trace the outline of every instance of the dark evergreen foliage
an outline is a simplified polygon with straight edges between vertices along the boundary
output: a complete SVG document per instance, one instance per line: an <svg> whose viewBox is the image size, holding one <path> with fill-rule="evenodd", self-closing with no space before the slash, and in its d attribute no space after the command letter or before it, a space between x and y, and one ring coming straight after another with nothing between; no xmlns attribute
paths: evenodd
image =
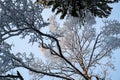
<svg viewBox="0 0 120 80"><path fill-rule="evenodd" d="M88 12L89 12L94 16L96 17L97 16L101 18L104 17L108 17L110 14L112 9L113 8L109 6L109 4L114 3L120 1L118 0L41 0L43 1L42 3L48 6L52 5L53 6L52 9L53 13L56 9L56 14L61 13L61 17L59 18L63 19L67 14L71 14L70 15L75 17L79 17L83 19L84 19ZM40 1L38 0L37 0L38 2Z"/></svg>

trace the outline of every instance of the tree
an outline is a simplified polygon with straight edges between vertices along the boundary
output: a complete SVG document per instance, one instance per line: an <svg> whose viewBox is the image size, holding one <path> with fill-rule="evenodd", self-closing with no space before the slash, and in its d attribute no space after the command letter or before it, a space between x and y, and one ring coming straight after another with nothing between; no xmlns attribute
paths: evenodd
<svg viewBox="0 0 120 80"><path fill-rule="evenodd" d="M36 0L36 2L38 2L46 6L47 4L47 6L51 6L52 4L52 11L55 11L56 9L56 14L61 13L61 17L60 18L62 19L68 14L72 15L70 16L78 17L82 19L85 19L86 16L89 11L92 15L97 16L102 18L103 17L108 17L110 15L111 11L112 8L108 5L119 1L120 0Z"/></svg>
<svg viewBox="0 0 120 80"><path fill-rule="evenodd" d="M22 1L16 0L15 1L9 0L2 0L4 1L0 1L0 49L0 55L1 53L0 59L2 60L0 65L1 65L2 68L0 69L2 70L0 74L1 74L1 77L5 75L5 73L16 67L23 67L30 70L31 71L38 73L40 73L44 75L54 76L60 78L67 79L69 80L69 78L55 74L56 73L49 73L45 71L42 69L39 71L35 69L31 68L30 64L31 60L34 61L34 59L32 55L29 55L32 57L27 59L25 54L21 55L23 53L17 53L19 54L15 55L10 51L12 45L9 44L5 41L9 38L20 35L23 40L26 36L30 36L30 38L29 42L33 42L31 43L38 42L43 47L48 48L53 51L55 51L49 47L51 46L44 45L46 44L42 41L47 38L48 39L52 42L51 43L55 42L58 48L60 54L58 55L63 57L59 43L59 42L56 38L49 34L44 34L46 33L41 32L41 28L42 28L48 24L44 22L42 17L40 13L42 12L42 7L39 5L33 4L32 1L20 0ZM81 74L79 71L78 72ZM72 65L71 63L70 65Z"/></svg>
<svg viewBox="0 0 120 80"><path fill-rule="evenodd" d="M55 18L56 17L52 16L50 27L54 28L54 31L51 32L51 34L57 34L54 36L57 36L60 44L61 46L62 53L69 62L73 64L73 66L80 70L83 75L85 75L85 78L86 76L88 80L92 80L94 78L97 80L102 80L108 79L107 75L109 74L110 69L114 69L114 66L111 61L112 54L114 50L120 47L120 46L119 42L120 38L118 37L120 33L119 34L120 28L120 24L119 22L115 20L111 21L105 21L104 24L106 24L102 27L101 31L96 33L96 27L91 26L96 23L92 23L90 22L94 22L94 17L87 17L88 22L89 20L92 21L87 23L84 25L85 26L80 28L80 26L81 26L78 18L76 18L70 17L72 18L68 18L67 22L66 20L63 27L58 27L58 24L52 24L57 22L55 22ZM52 53L47 51L47 55L44 53L46 57L50 57L53 56L51 59L57 62L55 64L52 60L49 67L46 67L52 72L50 73L55 73L51 71L56 71L56 73L60 75L63 74L67 77L70 77L70 79L80 80L82 79L84 80L82 76L81 76L72 68L67 64L66 63L61 61L62 65L63 66L60 66L59 65L60 59L59 61L55 59L55 56L59 54L55 53L53 55L47 56ZM58 51L56 49L54 46L54 50ZM58 66L54 66L57 65L58 65ZM118 29L115 29L116 28ZM45 50L44 51L45 53ZM57 58L58 60L58 57Z"/></svg>
<svg viewBox="0 0 120 80"><path fill-rule="evenodd" d="M119 28L120 23L116 21L106 22L105 25L99 34L96 34L95 31L96 31L94 27L88 27L88 23L86 23L85 27L82 27L80 22L78 18L73 18L68 19L62 28L55 22L54 17L53 18L50 25L51 27L56 29L51 29L50 32L43 32L41 31L42 27L44 29L49 24L44 22L42 17L40 13L42 12L43 8L41 5L33 4L32 1L28 0L3 0L1 1L0 2L0 61L0 67L1 65L0 72L0 77L3 78L8 78L6 74L8 72L12 69L14 69L17 67L22 67L31 71L31 75L32 74L36 73L35 76L39 74L40 79L41 78L45 75L68 80L82 79L89 80L94 77L97 79L103 77L102 75L99 76L98 74L91 72L93 68L99 64L103 58L107 58L106 57L111 55L110 52L114 49L119 48L120 45L118 43L120 39L115 35L119 35L120 27ZM48 59L53 59L57 58L59 60L51 60L49 64L48 65L44 63L40 60L37 60L31 52L29 56L25 55L29 53L23 53L19 52L16 54L11 52L11 48L14 44L10 44L5 40L15 36L21 36L22 39L25 39L26 35L30 37L29 42L34 44L35 42L39 44L41 49L46 53L46 52L52 56L52 57ZM21 74L20 75L18 71L17 73L17 77L22 80L22 78L19 78ZM11 74L10 73L9 77L13 76L15 76ZM116 42L110 42L115 40L116 38ZM97 49L101 51L96 51ZM94 43L93 45L91 44Z"/></svg>
<svg viewBox="0 0 120 80"><path fill-rule="evenodd" d="M33 42L38 40L38 37L41 38L39 37L43 38L42 37L41 35L39 36L37 36L38 34L33 35L34 31L32 28L36 29L37 30L41 30L39 29L47 25L47 24L49 24L44 22L42 17L40 13L42 12L43 8L39 5L34 5L32 1L28 0L29 1L25 0L4 0L0 1L0 65L1 67L0 72L1 78L2 76L7 77L7 76L8 75L4 76L6 72L11 71L9 70L13 69L17 67L19 67L22 65L17 66L15 65L21 64L15 60L15 58L18 59L18 61L20 60L22 62L21 60L23 60L23 57L27 57L23 55L24 56L20 56L19 55L23 53L19 53L16 55L13 55L13 53L11 53L11 46L14 46L11 44L9 44L5 41L9 38L16 36L21 35L21 38L25 38L25 36L29 35L31 39L30 38L30 42ZM31 59L29 59L25 61L28 62L26 63L30 62ZM18 57L16 58L16 56L18 56ZM12 76L11 74L10 78ZM39 33L41 34L41 32ZM34 38L35 37L37 38ZM32 56L31 57L32 59ZM25 62L24 63L25 65Z"/></svg>

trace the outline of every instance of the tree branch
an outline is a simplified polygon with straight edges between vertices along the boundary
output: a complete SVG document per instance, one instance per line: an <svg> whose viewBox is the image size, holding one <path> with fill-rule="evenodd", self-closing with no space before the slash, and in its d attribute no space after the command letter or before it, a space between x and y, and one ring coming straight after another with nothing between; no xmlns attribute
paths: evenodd
<svg viewBox="0 0 120 80"><path fill-rule="evenodd" d="M98 40L100 35L102 34L100 33L99 33L95 41L94 46L93 46L91 55L89 61L87 68L87 70L88 70L91 64L91 63L93 56L97 43Z"/></svg>
<svg viewBox="0 0 120 80"><path fill-rule="evenodd" d="M4 76L0 75L1 78L19 78L20 80L24 80L24 79L19 72L20 71L17 71L17 75L11 75L9 74Z"/></svg>
<svg viewBox="0 0 120 80"><path fill-rule="evenodd" d="M40 35L48 37L54 40L55 40L56 43L59 51L60 57L64 60L71 66L82 76L87 80L89 79L78 69L69 61L63 56L62 52L58 39L48 34L45 34L34 28L31 28Z"/></svg>
<svg viewBox="0 0 120 80"><path fill-rule="evenodd" d="M39 73L50 76L60 78L68 80L73 80L70 78L58 75L53 73L49 73L41 71L39 71L30 67L25 64L20 60L15 57L16 56L11 56L14 60L18 61L22 66L20 67L23 67L33 72L38 73Z"/></svg>

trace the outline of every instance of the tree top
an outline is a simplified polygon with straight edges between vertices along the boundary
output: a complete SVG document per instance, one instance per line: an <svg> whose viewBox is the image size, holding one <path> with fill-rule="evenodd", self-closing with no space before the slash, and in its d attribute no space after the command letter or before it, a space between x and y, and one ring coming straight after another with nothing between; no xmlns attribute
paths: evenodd
<svg viewBox="0 0 120 80"><path fill-rule="evenodd" d="M61 17L59 18L63 19L65 19L63 18L67 15L70 15L74 17L81 17L79 18L84 19L88 13L89 11L90 13L90 14L96 17L97 16L101 18L106 17L108 17L110 14L112 9L113 8L108 5L114 3L115 3L119 1L120 0L39 0L35 1L38 2L46 6L52 6L52 11L54 12L55 10L56 14L57 14L61 13Z"/></svg>

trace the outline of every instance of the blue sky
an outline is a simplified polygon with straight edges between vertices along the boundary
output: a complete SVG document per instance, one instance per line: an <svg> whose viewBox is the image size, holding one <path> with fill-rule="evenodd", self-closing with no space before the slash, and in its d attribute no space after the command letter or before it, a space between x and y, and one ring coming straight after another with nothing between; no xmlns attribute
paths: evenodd
<svg viewBox="0 0 120 80"><path fill-rule="evenodd" d="M102 18L96 18L97 22L98 23L94 26L98 27L102 27L103 23L102 24L102 20L114 20L114 19L119 21L120 23L120 2L118 3L112 4L111 6L113 7L111 15L106 19L107 18L100 19ZM119 77L120 73L120 49L116 50L115 49L113 56L113 63L115 66L115 70L113 71L111 71L110 76L112 79L113 80L120 80L120 75Z"/></svg>
<svg viewBox="0 0 120 80"><path fill-rule="evenodd" d="M27 53L34 52L36 55L36 57L41 56L42 56L40 53L38 46L38 44L33 45L33 46L28 44L28 42L27 37L25 40L21 40L17 38L19 37L15 37L14 39L12 38L8 40L8 42L13 43L15 43L15 47L13 47L13 52L17 52L15 53L23 51L21 52L29 52ZM116 50L114 55L113 56L114 60L113 61L115 65L115 71L111 72L110 75L112 79L113 80L120 80L120 75L119 77L120 71L120 50ZM111 20L112 18L112 20L115 19L119 21L120 21L120 2L113 5L110 5L114 7L113 8L111 15L107 18ZM46 9L43 14L45 20L47 20L49 16L50 16L52 12L50 10ZM99 27L103 25L102 20L106 20L104 19L96 18L97 22L97 25L95 26L99 26ZM27 78L28 75L24 76L26 75L23 75L25 78L25 80L28 80L28 76ZM25 74L23 70L21 72L24 74Z"/></svg>
<svg viewBox="0 0 120 80"><path fill-rule="evenodd" d="M113 71L111 75L112 79L113 80L120 80L120 75L119 77L120 73L120 49L117 50L113 52L116 54L113 55L115 67L115 71ZM120 2L118 3L117 3L113 5L112 4L113 8L112 12L108 19L113 19L111 20L115 19L119 21L120 23Z"/></svg>
<svg viewBox="0 0 120 80"><path fill-rule="evenodd" d="M112 74L111 73L112 80L120 80L120 75L119 77L120 73L120 49L118 49L117 51L116 49L114 56L113 54L114 60L115 68L115 72L114 70ZM117 3L113 5L112 4L113 8L112 13L108 19L115 19L119 21L120 23L120 2L118 3Z"/></svg>

